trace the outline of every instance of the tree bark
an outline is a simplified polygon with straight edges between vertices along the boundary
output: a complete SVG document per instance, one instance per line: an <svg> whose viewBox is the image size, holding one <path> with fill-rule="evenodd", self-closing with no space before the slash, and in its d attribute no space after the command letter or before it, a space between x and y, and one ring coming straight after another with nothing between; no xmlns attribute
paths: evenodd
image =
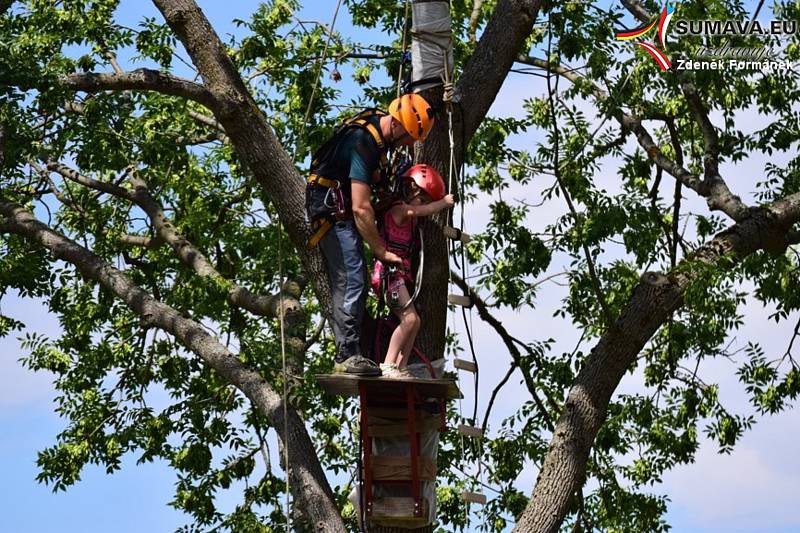
<svg viewBox="0 0 800 533"><path fill-rule="evenodd" d="M162 72L150 69L141 68L134 71L110 74L106 73L73 73L60 78L61 84L69 89L87 92L137 90L156 90L164 94L178 96L195 101L211 109L215 104L213 97L202 85Z"/></svg>
<svg viewBox="0 0 800 533"><path fill-rule="evenodd" d="M581 487L585 479L588 457L598 431L605 419L610 398L623 376L650 338L683 303L683 294L697 276L691 264L718 265L722 260L738 261L761 249L774 253L783 253L788 245L787 235L793 224L800 220L800 192L764 208L752 209L750 217L722 232L667 274L646 272L615 324L605 333L587 358L570 391L530 501L513 531L524 532L556 532L567 515L573 496Z"/></svg>
<svg viewBox="0 0 800 533"><path fill-rule="evenodd" d="M157 300L132 282L126 275L90 251L49 228L21 206L0 198L0 212L6 219L0 219L0 231L18 234L47 248L55 258L74 264L85 279L97 282L122 300L150 326L159 328L171 334L253 402L267 417L284 445L289 446L289 469L290 487L296 503L313 522L315 531L344 532L345 528L311 440L301 419L293 408L287 407L288 418L284 418L284 405L281 397L259 373L249 368L198 323L182 316L173 308Z"/></svg>

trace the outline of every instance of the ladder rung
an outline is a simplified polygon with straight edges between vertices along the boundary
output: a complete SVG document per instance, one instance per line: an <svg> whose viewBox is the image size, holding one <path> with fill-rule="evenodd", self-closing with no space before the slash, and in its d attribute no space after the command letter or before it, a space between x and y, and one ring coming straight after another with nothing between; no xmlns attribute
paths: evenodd
<svg viewBox="0 0 800 533"><path fill-rule="evenodd" d="M457 228L449 226L444 226L442 231L443 231L444 236L453 240L457 240L464 244L468 244L471 240L471 236Z"/></svg>
<svg viewBox="0 0 800 533"><path fill-rule="evenodd" d="M473 304L472 298L468 296L464 295L452 294L448 294L448 303L459 306L467 308L471 308Z"/></svg>
<svg viewBox="0 0 800 533"><path fill-rule="evenodd" d="M453 362L455 368L463 370L474 373L478 372L477 371L477 366L474 362L462 359L455 358Z"/></svg>
<svg viewBox="0 0 800 533"><path fill-rule="evenodd" d="M483 437L483 431L481 428L473 426L465 425L458 425L458 432L463 435L471 437Z"/></svg>
<svg viewBox="0 0 800 533"><path fill-rule="evenodd" d="M484 494L480 493L466 491L462 491L461 496L462 500L472 503L477 503L482 505L486 505L487 499Z"/></svg>

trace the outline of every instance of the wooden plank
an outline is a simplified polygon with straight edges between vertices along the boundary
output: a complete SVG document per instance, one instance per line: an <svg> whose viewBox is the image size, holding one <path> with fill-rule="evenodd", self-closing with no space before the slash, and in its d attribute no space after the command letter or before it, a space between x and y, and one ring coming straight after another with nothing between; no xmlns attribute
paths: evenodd
<svg viewBox="0 0 800 533"><path fill-rule="evenodd" d="M380 407L369 405L369 416L371 421L373 417L396 420L407 420L407 407ZM420 421L432 418L439 420L440 417L438 413L431 412L425 409L416 408L415 411L416 419Z"/></svg>
<svg viewBox="0 0 800 533"><path fill-rule="evenodd" d="M477 437L475 438L483 437L483 431L481 428L462 424L458 426L458 432L463 435L471 437Z"/></svg>
<svg viewBox="0 0 800 533"><path fill-rule="evenodd" d="M448 304L456 305L467 308L471 308L473 304L472 300L469 296L454 294L448 294Z"/></svg>
<svg viewBox="0 0 800 533"><path fill-rule="evenodd" d="M374 482L387 481L407 481L411 480L411 457L407 456L395 456L371 455L370 460ZM419 471L419 478L424 481L434 481L436 478L436 464L432 459L424 457L418 457Z"/></svg>
<svg viewBox="0 0 800 533"><path fill-rule="evenodd" d="M366 377L349 374L318 374L315 379L328 394L340 396L359 396L359 383L364 383L368 396L381 397L405 397L405 383L412 383L421 398L439 398L454 399L463 398L454 380L446 379L424 379L420 378L398 379L391 379L383 377Z"/></svg>
<svg viewBox="0 0 800 533"><path fill-rule="evenodd" d="M462 359L457 358L453 360L454 368L464 370L469 372L476 373L477 371L477 366L474 362Z"/></svg>
<svg viewBox="0 0 800 533"><path fill-rule="evenodd" d="M378 422L371 415L368 430L370 437L395 437L408 435L408 426L407 421L398 421L392 420L389 422ZM418 433L424 433L439 432L441 423L438 415L435 419L432 417L423 421L416 421L416 429ZM389 421L389 419L381 419Z"/></svg>
<svg viewBox="0 0 800 533"><path fill-rule="evenodd" d="M457 228L449 226L444 226L442 229L444 236L448 238L453 240L457 240L464 244L468 244L471 240L471 236Z"/></svg>
<svg viewBox="0 0 800 533"><path fill-rule="evenodd" d="M482 505L486 505L487 499L485 495L481 493L472 492L466 491L461 492L461 497L463 501L471 503L477 503Z"/></svg>
<svg viewBox="0 0 800 533"><path fill-rule="evenodd" d="M389 525L396 526L401 523L405 526L413 527L416 526L423 526L428 523L429 503L425 497L421 498L421 505L417 509L414 498L409 497L381 497L374 500L372 505L372 509L367 521L377 524L385 523Z"/></svg>

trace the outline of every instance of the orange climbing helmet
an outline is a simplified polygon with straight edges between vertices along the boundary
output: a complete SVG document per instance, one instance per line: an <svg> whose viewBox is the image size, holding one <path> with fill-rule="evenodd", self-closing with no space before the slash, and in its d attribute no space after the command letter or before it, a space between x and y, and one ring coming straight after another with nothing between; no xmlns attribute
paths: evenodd
<svg viewBox="0 0 800 533"><path fill-rule="evenodd" d="M411 180L430 197L432 201L437 201L443 198L445 194L445 185L442 177L434 168L426 164L417 164L412 167L404 174L403 178Z"/></svg>
<svg viewBox="0 0 800 533"><path fill-rule="evenodd" d="M434 114L433 110L426 100L422 96L412 93L410 94L405 94L393 100L389 107L389 114L398 121L413 139L417 141L421 141L425 139L432 128L434 120Z"/></svg>

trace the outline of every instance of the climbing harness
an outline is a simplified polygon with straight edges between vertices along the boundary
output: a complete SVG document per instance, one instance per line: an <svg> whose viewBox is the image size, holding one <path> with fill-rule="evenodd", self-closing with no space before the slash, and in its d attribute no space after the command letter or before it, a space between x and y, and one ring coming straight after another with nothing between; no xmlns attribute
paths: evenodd
<svg viewBox="0 0 800 533"><path fill-rule="evenodd" d="M374 143L374 148L379 154L379 171L382 181L387 180L390 172L390 165L386 153L386 143L378 127L369 120L373 117L382 117L386 114L376 109L366 109L354 117L345 121L329 140L320 147L312 156L311 171L307 180L307 187L311 189L307 195L307 210L311 219L312 233L307 242L307 249L315 248L336 220L345 220L351 218L349 183L323 176L326 172L331 171L331 159L336 155L339 146L346 134L356 128L367 131Z"/></svg>
<svg viewBox="0 0 800 533"><path fill-rule="evenodd" d="M419 250L419 263L414 284L414 292L403 306L399 306L399 290L403 285L406 277L405 270L410 268L410 262L401 269L393 266L386 266L376 261L373 273L372 284L379 298L386 302L392 310L404 310L416 300L421 288L424 269L424 241L423 234L415 219L410 220L404 225L400 226L395 222L391 213L392 208L409 200L408 195L416 196L424 192L432 201L441 200L445 194L444 180L433 167L425 164L417 164L397 176L389 206L378 211L379 232L388 249L402 257L409 258L415 249ZM415 239L411 238L411 232L416 233Z"/></svg>

